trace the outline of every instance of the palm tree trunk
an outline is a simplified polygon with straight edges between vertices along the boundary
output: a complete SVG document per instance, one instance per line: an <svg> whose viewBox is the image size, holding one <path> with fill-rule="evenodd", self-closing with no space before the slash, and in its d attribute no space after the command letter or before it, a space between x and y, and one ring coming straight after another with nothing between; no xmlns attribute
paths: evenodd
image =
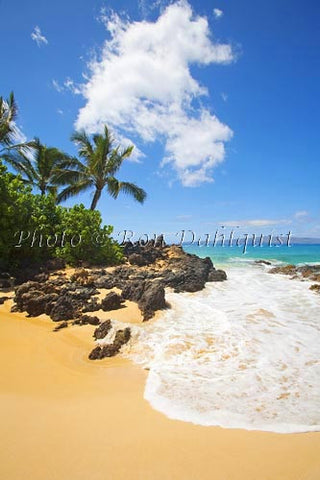
<svg viewBox="0 0 320 480"><path fill-rule="evenodd" d="M95 210L96 207L101 195L101 190L97 188L96 189L91 205L90 209L93 210Z"/></svg>

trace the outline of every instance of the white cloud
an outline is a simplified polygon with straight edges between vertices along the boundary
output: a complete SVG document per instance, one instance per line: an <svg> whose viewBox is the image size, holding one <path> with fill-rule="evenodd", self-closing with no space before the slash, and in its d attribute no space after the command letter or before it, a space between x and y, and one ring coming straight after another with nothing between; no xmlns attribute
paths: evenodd
<svg viewBox="0 0 320 480"><path fill-rule="evenodd" d="M148 0L138 0L138 4L139 10L140 10L143 17L145 18L147 17L149 13L158 8L163 8L168 2L168 0L156 0L152 1Z"/></svg>
<svg viewBox="0 0 320 480"><path fill-rule="evenodd" d="M76 85L72 79L68 78L67 78L64 83L64 87L68 90L70 90L73 94L77 94L76 95L81 93L81 89Z"/></svg>
<svg viewBox="0 0 320 480"><path fill-rule="evenodd" d="M307 217L309 214L309 212L305 210L300 210L302 211L297 211L294 216L296 218L300 219L304 217Z"/></svg>
<svg viewBox="0 0 320 480"><path fill-rule="evenodd" d="M217 17L217 19L222 17L223 15L223 11L220 9L216 8L214 8L213 12L216 19Z"/></svg>
<svg viewBox="0 0 320 480"><path fill-rule="evenodd" d="M276 220L268 219L255 219L253 220L237 220L221 222L219 223L222 225L230 227L243 226L243 227L248 226L257 226L264 227L262 226L284 225L288 225L292 223L290 219L280 219Z"/></svg>
<svg viewBox="0 0 320 480"><path fill-rule="evenodd" d="M52 85L55 90L60 93L64 90L64 87L63 86L59 84L59 82L54 79L52 81Z"/></svg>
<svg viewBox="0 0 320 480"><path fill-rule="evenodd" d="M231 46L213 41L206 17L194 17L191 7L184 1L178 1L165 9L156 22L130 22L119 18L116 13L103 20L111 38L105 41L99 60L93 60L90 65L90 74L86 83L82 85L81 92L86 100L86 104L79 112L75 128L84 128L90 133L100 131L105 123L129 137L134 136L145 142L163 141L164 145L165 155L162 165L171 165L184 185L189 186L212 181L212 169L225 158L224 143L232 138L232 131L207 109L201 106L196 107L197 100L208 95L207 89L192 76L190 70L191 65L227 64L235 60Z"/></svg>
<svg viewBox="0 0 320 480"><path fill-rule="evenodd" d="M48 44L48 42L47 38L43 35L42 34L39 26L36 26L31 34L31 37L37 44L39 48L42 44Z"/></svg>
<svg viewBox="0 0 320 480"><path fill-rule="evenodd" d="M63 84L60 84L57 80L53 79L52 81L52 85L55 90L60 93L64 92L68 90L72 92L74 94L80 94L81 90L79 86L75 84L73 80L68 77L64 82Z"/></svg>

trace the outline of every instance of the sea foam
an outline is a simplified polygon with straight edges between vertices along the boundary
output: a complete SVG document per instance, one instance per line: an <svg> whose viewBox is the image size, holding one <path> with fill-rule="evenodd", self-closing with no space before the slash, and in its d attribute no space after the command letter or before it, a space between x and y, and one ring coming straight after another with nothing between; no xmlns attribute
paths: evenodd
<svg viewBox="0 0 320 480"><path fill-rule="evenodd" d="M149 369L145 392L145 397L153 407L171 418L191 422L196 424L270 431L284 433L314 431L320 430L320 364L319 359L320 331L320 296L309 290L310 282L303 282L279 275L269 274L264 266L228 267L228 282L209 284L203 291L193 294L183 294L167 293L166 297L172 308L166 311L160 319L135 328L133 332L133 341L126 355Z"/></svg>

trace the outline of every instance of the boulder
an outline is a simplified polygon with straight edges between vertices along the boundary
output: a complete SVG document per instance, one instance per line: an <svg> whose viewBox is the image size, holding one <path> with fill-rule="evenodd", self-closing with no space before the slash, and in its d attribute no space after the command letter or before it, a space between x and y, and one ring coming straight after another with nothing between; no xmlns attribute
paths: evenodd
<svg viewBox="0 0 320 480"><path fill-rule="evenodd" d="M148 320L153 317L155 311L166 308L165 295L165 291L163 285L159 282L146 282L144 290L138 302L139 307L143 314L144 321Z"/></svg>
<svg viewBox="0 0 320 480"><path fill-rule="evenodd" d="M145 282L143 281L137 281L133 280L135 281L130 281L125 283L124 287L122 289L122 297L125 299L133 301L138 302L142 295L144 291L145 286Z"/></svg>
<svg viewBox="0 0 320 480"><path fill-rule="evenodd" d="M89 286L94 287L94 282L95 278L89 271L82 268L83 269L76 270L72 276L70 277L70 281L78 284L82 286L91 287Z"/></svg>
<svg viewBox="0 0 320 480"><path fill-rule="evenodd" d="M68 327L68 323L65 321L62 322L55 327L53 331L55 332Z"/></svg>
<svg viewBox="0 0 320 480"><path fill-rule="evenodd" d="M128 256L128 260L131 265L143 266L148 265L148 260L142 254L134 253Z"/></svg>
<svg viewBox="0 0 320 480"><path fill-rule="evenodd" d="M75 325L89 325L87 324L94 325L99 325L100 323L100 319L96 316L85 315L81 315L80 317L76 319L73 323Z"/></svg>
<svg viewBox="0 0 320 480"><path fill-rule="evenodd" d="M314 284L310 286L310 290L314 291L315 292L320 294L320 284Z"/></svg>
<svg viewBox="0 0 320 480"><path fill-rule="evenodd" d="M97 298L93 297L83 306L82 311L84 313L89 312L93 312L97 311L101 309L101 304L99 300Z"/></svg>
<svg viewBox="0 0 320 480"><path fill-rule="evenodd" d="M95 287L99 289L101 288L110 289L115 287L117 283L117 281L115 277L111 275L97 276L95 275L93 280Z"/></svg>
<svg viewBox="0 0 320 480"><path fill-rule="evenodd" d="M41 291L41 287L40 283L31 281L29 281L24 283L20 286L16 287L14 301L16 302L18 309L22 311L24 310L23 297L24 294L31 291L36 290L39 292Z"/></svg>
<svg viewBox="0 0 320 480"><path fill-rule="evenodd" d="M123 299L120 295L115 292L110 292L101 302L101 307L103 311L108 311L117 309L121 308L122 304L124 300Z"/></svg>
<svg viewBox="0 0 320 480"><path fill-rule="evenodd" d="M227 280L227 275L225 271L221 270L217 269L219 270L211 270L208 275L208 282L219 282Z"/></svg>
<svg viewBox="0 0 320 480"><path fill-rule="evenodd" d="M89 357L87 357L91 360L95 360L103 358L101 355L102 349L102 347L100 346L98 346L94 348L89 355Z"/></svg>
<svg viewBox="0 0 320 480"><path fill-rule="evenodd" d="M269 273L273 273L271 274L278 273L288 275L292 275L296 274L297 270L295 265L294 265L288 264L290 265L280 266L276 266L269 270Z"/></svg>
<svg viewBox="0 0 320 480"><path fill-rule="evenodd" d="M93 335L96 340L105 338L105 337L108 333L112 327L112 323L110 319L109 319L100 324L101 325L97 328L96 328Z"/></svg>
<svg viewBox="0 0 320 480"><path fill-rule="evenodd" d="M89 355L89 359L94 360L98 359L102 359L106 357L111 357L116 355L120 351L121 347L129 341L131 337L131 331L129 327L128 327L123 330L117 330L114 341L111 344L100 346L95 347Z"/></svg>
<svg viewBox="0 0 320 480"><path fill-rule="evenodd" d="M46 282L49 278L49 274L47 273L41 272L43 273L36 274L33 279L35 281L41 283Z"/></svg>
<svg viewBox="0 0 320 480"><path fill-rule="evenodd" d="M32 317L38 316L45 313L49 314L54 303L57 299L59 297L55 294L43 294L43 292L35 290L30 291L25 293L21 296L21 305L20 309L27 312Z"/></svg>
<svg viewBox="0 0 320 480"><path fill-rule="evenodd" d="M50 318L54 321L69 320L75 317L75 310L73 304L71 300L68 296L61 296L57 301L51 310L50 314Z"/></svg>

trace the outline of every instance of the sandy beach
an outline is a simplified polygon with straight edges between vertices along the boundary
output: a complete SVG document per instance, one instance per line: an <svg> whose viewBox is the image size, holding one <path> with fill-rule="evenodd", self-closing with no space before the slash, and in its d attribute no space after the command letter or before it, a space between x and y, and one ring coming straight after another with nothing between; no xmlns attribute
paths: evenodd
<svg viewBox="0 0 320 480"><path fill-rule="evenodd" d="M53 333L54 323L45 317L27 318L22 314L9 314L11 300L0 307L1 369L1 418L0 477L6 480L45 480L165 479L189 480L194 479L269 480L318 480L320 476L320 433L296 434L288 435L198 426L169 419L152 409L143 398L144 386L147 372L120 357L93 362L86 359L93 344L93 326L72 327ZM126 317L130 316L130 308L125 308L120 315L126 310ZM135 312L131 310L133 321Z"/></svg>

